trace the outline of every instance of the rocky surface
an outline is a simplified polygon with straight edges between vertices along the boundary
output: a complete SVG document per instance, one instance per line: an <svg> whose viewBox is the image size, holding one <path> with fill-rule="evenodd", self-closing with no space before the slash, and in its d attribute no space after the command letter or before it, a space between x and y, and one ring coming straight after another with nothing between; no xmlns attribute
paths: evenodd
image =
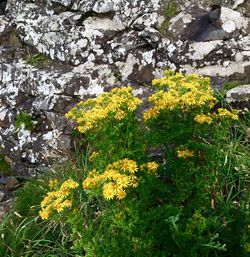
<svg viewBox="0 0 250 257"><path fill-rule="evenodd" d="M98 95L114 86L131 85L135 87L135 94L143 94L153 78L161 76L163 69L169 68L211 76L214 86L220 86L225 82L232 80L245 84L250 83L250 5L248 0L213 1L205 0L198 1L194 0L105 0L8 0L6 10L4 0L0 4L0 134L1 152L9 158L12 167L19 177L34 175L36 171L46 169L55 159L60 160L70 153L72 126L63 116L80 99ZM33 125L28 127L24 122L22 126L17 127L20 116L25 113ZM36 54L41 53L44 58Z"/></svg>
<svg viewBox="0 0 250 257"><path fill-rule="evenodd" d="M0 222L12 206L14 200L12 192L17 189L20 185L19 181L14 177L12 176L1 176L0 179Z"/></svg>
<svg viewBox="0 0 250 257"><path fill-rule="evenodd" d="M231 89L227 91L226 97L226 101L229 103L240 106L243 108L244 107L250 108L250 85L243 85Z"/></svg>

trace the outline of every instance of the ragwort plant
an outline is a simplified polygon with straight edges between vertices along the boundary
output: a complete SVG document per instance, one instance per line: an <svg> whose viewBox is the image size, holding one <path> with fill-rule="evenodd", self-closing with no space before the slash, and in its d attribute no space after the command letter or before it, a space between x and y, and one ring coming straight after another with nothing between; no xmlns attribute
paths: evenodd
<svg viewBox="0 0 250 257"><path fill-rule="evenodd" d="M14 192L15 200L12 207L12 211L1 221L0 228L0 256L5 257L18 257L23 256L27 257L56 256L64 257L77 256L77 252L70 249L72 243L69 236L67 237L67 232L62 220L56 221L57 220L52 221L42 220L39 216L40 203L43 199L43 197L50 188L48 187L49 177L44 175L43 178L39 178L33 179L25 183L25 185ZM67 176L72 175L71 170L64 167L64 170L67 171ZM63 173L61 168L61 173L56 175L59 181L59 176ZM62 176L61 179L65 179Z"/></svg>
<svg viewBox="0 0 250 257"><path fill-rule="evenodd" d="M115 256L156 256L177 257L246 256L245 246L246 240L245 200L246 176L249 154L240 149L240 141L230 139L230 130L238 121L238 112L229 108L216 108L217 101L210 86L210 80L195 74L185 75L166 70L164 78L152 81L156 92L148 99L150 106L143 114L139 111L142 101L133 95L132 87L116 88L95 98L80 103L65 115L74 121L79 132L83 133L88 141L87 159L80 175L74 179L69 178L64 182L50 181L52 191L48 192L41 204L40 217L49 221L61 221L66 226L72 242L72 247L84 256Z"/></svg>

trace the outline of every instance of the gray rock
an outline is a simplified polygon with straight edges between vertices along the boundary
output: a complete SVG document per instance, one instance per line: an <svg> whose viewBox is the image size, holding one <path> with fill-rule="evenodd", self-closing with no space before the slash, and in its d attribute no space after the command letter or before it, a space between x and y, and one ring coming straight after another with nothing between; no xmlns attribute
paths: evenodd
<svg viewBox="0 0 250 257"><path fill-rule="evenodd" d="M216 40L223 40L227 39L234 38L240 35L245 35L248 27L248 19L239 12L223 6L216 6L209 11L202 9L197 6L193 5L186 10L180 12L177 16L170 20L170 24L168 34L173 40L184 40L186 39L190 41L200 42Z"/></svg>
<svg viewBox="0 0 250 257"><path fill-rule="evenodd" d="M0 2L0 15L4 15L5 13L6 5L7 1L3 1L3 0Z"/></svg>
<svg viewBox="0 0 250 257"><path fill-rule="evenodd" d="M240 103L245 102L250 104L250 85L242 85L229 90L226 94L226 101L229 103Z"/></svg>
<svg viewBox="0 0 250 257"><path fill-rule="evenodd" d="M4 198L5 194L1 191L0 192L0 203Z"/></svg>

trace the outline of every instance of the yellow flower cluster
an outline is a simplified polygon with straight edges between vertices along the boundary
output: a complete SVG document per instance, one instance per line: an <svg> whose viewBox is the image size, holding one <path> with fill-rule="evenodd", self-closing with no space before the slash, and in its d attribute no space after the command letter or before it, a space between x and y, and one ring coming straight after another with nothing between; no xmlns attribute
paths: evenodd
<svg viewBox="0 0 250 257"><path fill-rule="evenodd" d="M96 129L99 122L108 118L113 118L116 120L120 120L124 119L129 112L132 112L143 102L138 98L132 95L132 87L123 87L121 88L114 88L111 92L105 93L99 96L94 99L89 99L85 101L81 101L77 106L73 108L66 114L66 118L74 120L77 124L78 130L83 133L92 129Z"/></svg>
<svg viewBox="0 0 250 257"><path fill-rule="evenodd" d="M61 185L57 190L50 192L48 192L41 203L41 209L39 212L40 217L45 220L49 218L53 212L53 211L57 211L58 213L62 212L65 208L71 207L72 203L72 201L68 199L67 198L73 189L74 189L80 185L72 179L69 179L64 182ZM53 180L49 182L49 187L53 187L58 184L58 180Z"/></svg>
<svg viewBox="0 0 250 257"><path fill-rule="evenodd" d="M89 162L93 162L99 155L99 153L95 151L93 151L89 157L89 159L88 157Z"/></svg>
<svg viewBox="0 0 250 257"><path fill-rule="evenodd" d="M200 76L196 74L184 75L181 73L176 73L172 71L166 71L164 77L160 79L156 79L152 81L152 84L157 87L159 91L149 97L149 102L155 105L144 113L144 118L146 121L153 118L157 117L161 111L166 110L171 110L178 109L185 112L193 110L204 106L208 106L211 108L215 105L216 101L215 97L213 96L213 92L210 85L210 79L205 77Z"/></svg>
<svg viewBox="0 0 250 257"><path fill-rule="evenodd" d="M52 179L54 180L50 180L49 183L49 188L52 189L57 187L59 183L57 179Z"/></svg>
<svg viewBox="0 0 250 257"><path fill-rule="evenodd" d="M217 115L215 114L216 117L221 118L227 118L235 120L238 120L238 112L237 110L233 110L231 113L229 110L223 108L219 108L217 111L218 113Z"/></svg>
<svg viewBox="0 0 250 257"><path fill-rule="evenodd" d="M147 169L147 172L150 174L155 175L159 166L160 165L155 162L147 162L147 163L140 166L141 171L142 170Z"/></svg>
<svg viewBox="0 0 250 257"><path fill-rule="evenodd" d="M194 152L186 148L187 149L181 149L177 150L177 155L179 158L186 159L194 156Z"/></svg>
<svg viewBox="0 0 250 257"><path fill-rule="evenodd" d="M139 183L139 179L137 175L137 171L147 169L148 173L152 174L156 174L156 171L159 165L154 162L149 162L139 167L135 161L127 159L121 160L108 165L103 173L99 173L95 170L91 171L89 175L83 182L83 188L91 190L101 185L102 189L103 195L105 199L111 199L115 198L121 199L125 198L126 194L126 189L131 188L137 187Z"/></svg>
<svg viewBox="0 0 250 257"><path fill-rule="evenodd" d="M232 112L228 110L223 108L219 108L217 111L217 112L210 114L197 114L194 119L197 122L201 124L207 123L210 124L213 122L213 119L229 119L238 120L238 112L237 110L233 110Z"/></svg>
<svg viewBox="0 0 250 257"><path fill-rule="evenodd" d="M210 114L199 114L195 116L194 120L199 123L202 124L206 123L211 124L213 120Z"/></svg>

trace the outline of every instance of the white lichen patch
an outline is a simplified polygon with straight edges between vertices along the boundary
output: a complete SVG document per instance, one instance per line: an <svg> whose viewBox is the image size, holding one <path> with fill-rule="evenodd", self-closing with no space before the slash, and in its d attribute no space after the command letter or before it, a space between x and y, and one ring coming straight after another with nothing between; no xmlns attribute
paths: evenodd
<svg viewBox="0 0 250 257"><path fill-rule="evenodd" d="M0 107L0 119L2 122L5 118L7 114L8 110L8 109L4 107Z"/></svg>
<svg viewBox="0 0 250 257"><path fill-rule="evenodd" d="M84 95L86 97L87 95L96 96L97 96L104 92L104 88L101 86L97 84L91 86L86 89L83 87L81 87L79 91L74 94L77 95L78 95L82 97L83 99Z"/></svg>
<svg viewBox="0 0 250 257"><path fill-rule="evenodd" d="M247 19L242 16L241 13L225 7L222 7L221 10L221 14L220 18L222 23L222 27L227 33L231 33L235 31L237 29L246 29L248 24L248 23Z"/></svg>
<svg viewBox="0 0 250 257"><path fill-rule="evenodd" d="M17 135L18 137L18 146L17 146L21 151L22 149L25 144L32 143L33 141L32 139L30 130L28 130L26 129L24 124L22 124L18 131Z"/></svg>
<svg viewBox="0 0 250 257"><path fill-rule="evenodd" d="M205 58L208 54L221 44L222 44L222 41L218 40L214 41L206 42L199 42L191 44L190 47L189 53L187 54L187 58L188 57L193 60L201 60Z"/></svg>

